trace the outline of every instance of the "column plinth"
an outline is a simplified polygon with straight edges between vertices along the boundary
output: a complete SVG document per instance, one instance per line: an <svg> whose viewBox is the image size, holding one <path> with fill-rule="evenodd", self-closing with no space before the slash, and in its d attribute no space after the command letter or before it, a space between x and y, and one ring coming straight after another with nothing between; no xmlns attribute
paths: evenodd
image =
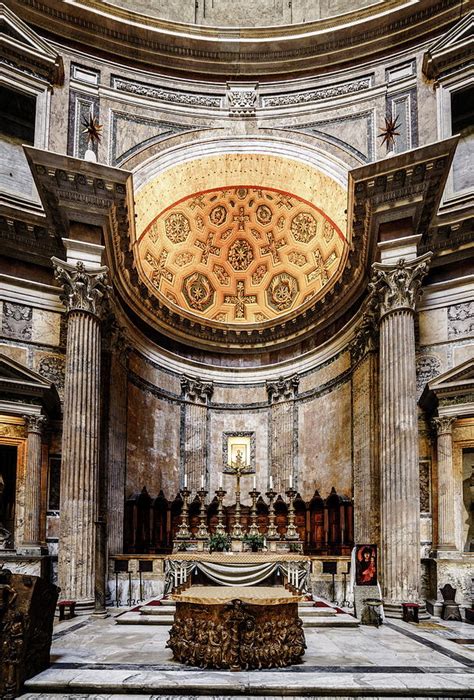
<svg viewBox="0 0 474 700"><path fill-rule="evenodd" d="M390 616L400 616L402 602L419 602L420 578L421 574L420 549L419 465L415 362L414 312L422 281L428 271L429 254L408 262L402 259L395 265L374 264L374 279L371 285L372 293L377 297L380 318L380 462L381 528L381 555L382 589L386 612Z"/></svg>
<svg viewBox="0 0 474 700"><path fill-rule="evenodd" d="M98 492L100 385L101 319L105 311L107 290L107 267L89 270L80 262L75 266L53 258L56 279L64 286L63 300L68 312L68 333L66 351L66 374L63 418L60 529L58 567L59 584L62 598L75 600L77 612L93 610L95 603L96 536L96 522L98 518Z"/></svg>
<svg viewBox="0 0 474 700"><path fill-rule="evenodd" d="M27 465L25 483L25 508L23 544L20 551L39 555L43 553L43 547L40 539L41 525L40 521L41 513L41 474L42 452L42 433L47 421L46 417L42 415L24 415L27 430Z"/></svg>
<svg viewBox="0 0 474 700"><path fill-rule="evenodd" d="M456 550L455 539L455 515L454 492L454 481L452 457L452 426L456 419L455 417L445 416L432 419L437 432L438 481L438 525L437 550L442 551L452 551Z"/></svg>

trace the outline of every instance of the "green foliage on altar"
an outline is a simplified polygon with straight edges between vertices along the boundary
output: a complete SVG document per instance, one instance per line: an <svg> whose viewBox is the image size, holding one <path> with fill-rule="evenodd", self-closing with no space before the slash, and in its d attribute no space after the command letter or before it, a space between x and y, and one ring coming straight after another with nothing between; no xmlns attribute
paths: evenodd
<svg viewBox="0 0 474 700"><path fill-rule="evenodd" d="M209 550L211 554L214 551L222 552L225 551L229 551L231 544L231 540L229 536L225 534L221 533L214 533L209 539Z"/></svg>
<svg viewBox="0 0 474 700"><path fill-rule="evenodd" d="M249 545L252 551L258 551L263 549L265 545L265 540L263 534L246 534L243 538L243 542Z"/></svg>

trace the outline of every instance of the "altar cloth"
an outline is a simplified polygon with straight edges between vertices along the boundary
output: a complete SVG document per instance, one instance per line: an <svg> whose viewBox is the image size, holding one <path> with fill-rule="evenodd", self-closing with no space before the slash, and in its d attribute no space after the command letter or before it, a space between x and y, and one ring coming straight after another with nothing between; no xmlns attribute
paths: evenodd
<svg viewBox="0 0 474 700"><path fill-rule="evenodd" d="M218 586L193 586L181 592L170 596L173 600L185 603L191 603L209 605L220 605L228 603L234 600L238 600L255 605L278 605L301 602L305 596L299 595L295 595L283 587L266 587L260 586L251 588L239 586L230 586L226 587Z"/></svg>
<svg viewBox="0 0 474 700"><path fill-rule="evenodd" d="M199 571L206 575L211 581L222 586L254 586L260 584L274 574L281 574L296 588L303 593L307 592L307 587L310 565L309 559L301 555L292 554L240 553L229 555L220 552L211 554L202 552L182 552L169 556L165 562L165 593L171 592L173 588L186 582L193 571Z"/></svg>

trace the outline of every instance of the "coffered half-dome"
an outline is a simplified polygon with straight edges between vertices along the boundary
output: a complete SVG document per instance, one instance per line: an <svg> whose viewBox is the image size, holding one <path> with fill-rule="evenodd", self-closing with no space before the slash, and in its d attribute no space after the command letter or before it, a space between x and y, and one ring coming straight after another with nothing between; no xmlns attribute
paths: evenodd
<svg viewBox="0 0 474 700"><path fill-rule="evenodd" d="M350 247L347 233L345 188L331 176L308 163L265 153L221 153L177 164L155 175L138 188L135 197L135 228L131 233L132 258L128 258L129 293L134 296L134 306L165 333L201 337L207 334L216 343L243 336L261 345L267 334L291 321L283 335L298 332L297 319L305 315L303 326L309 321L308 310L331 290L343 273Z"/></svg>

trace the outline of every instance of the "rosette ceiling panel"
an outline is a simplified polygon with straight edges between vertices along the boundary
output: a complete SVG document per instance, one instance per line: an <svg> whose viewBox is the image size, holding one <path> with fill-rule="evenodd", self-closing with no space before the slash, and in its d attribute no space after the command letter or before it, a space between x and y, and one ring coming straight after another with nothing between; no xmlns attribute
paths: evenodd
<svg viewBox="0 0 474 700"><path fill-rule="evenodd" d="M272 330L295 319L324 297L340 277L347 260L350 243L347 239L345 211L347 199L346 190L332 178L307 164L275 156L259 154L229 154L199 159L170 168L141 187L135 196L136 226L132 243L134 272L148 292L143 297L149 313L154 313L164 331L202 337L203 332L215 342L236 340L243 335L261 345ZM286 333L296 333L296 326L289 324Z"/></svg>

